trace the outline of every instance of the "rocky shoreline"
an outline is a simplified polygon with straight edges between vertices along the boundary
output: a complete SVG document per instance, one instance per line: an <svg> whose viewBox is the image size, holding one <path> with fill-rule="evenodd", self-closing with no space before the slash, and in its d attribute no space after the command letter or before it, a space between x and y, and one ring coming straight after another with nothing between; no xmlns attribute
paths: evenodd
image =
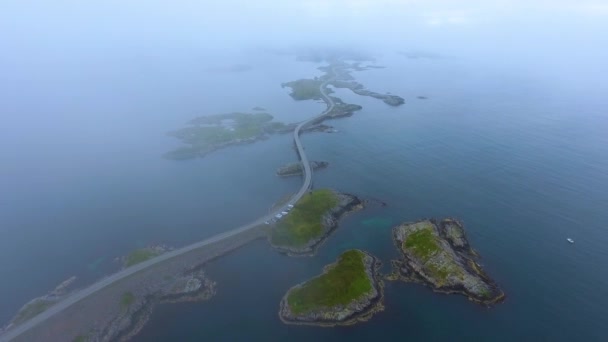
<svg viewBox="0 0 608 342"><path fill-rule="evenodd" d="M20 309L5 327L0 328L0 333L7 330L28 320L43 312L67 296L70 292L69 290L78 277L72 276L64 281L51 291L42 296L34 298L20 308Z"/></svg>
<svg viewBox="0 0 608 342"><path fill-rule="evenodd" d="M447 218L440 221L433 219L401 224L393 229L392 233L393 239L403 258L399 260L392 260L393 273L386 278L390 280L395 280L399 279L408 282L416 282L428 286L437 292L449 294L455 293L467 296L471 301L488 306L504 301L505 294L498 286L483 270L480 265L476 262L479 256L470 246L464 232L463 225L455 219Z"/></svg>
<svg viewBox="0 0 608 342"><path fill-rule="evenodd" d="M363 260L365 269L365 273L372 286L370 291L346 305L338 305L331 307L325 307L299 314L292 312L288 300L291 293L301 288L312 279L297 285L291 288L283 297L280 303L279 316L282 321L287 324L304 325L310 325L327 327L351 325L369 320L374 314L384 309L383 301L384 297L383 284L379 271L382 264L376 257L364 251L356 250L364 254ZM325 275L337 265L337 262L324 267L323 273L313 279L321 277Z"/></svg>
<svg viewBox="0 0 608 342"><path fill-rule="evenodd" d="M313 256L319 247L331 234L337 227L339 220L349 213L363 209L365 204L364 202L354 195L349 194L339 193L334 191L334 192L338 199L338 204L324 214L322 218L321 217L323 231L321 235L308 241L305 245L296 247L273 244L270 238L268 240L272 247L282 253L292 256Z"/></svg>
<svg viewBox="0 0 608 342"><path fill-rule="evenodd" d="M216 292L216 283L210 280L201 269L191 273L180 276L170 280L166 279L164 284L160 284L159 288L155 291L151 291L147 293L138 294L135 298L134 302L130 304L102 330L89 332L86 336L88 341L127 341L138 333L145 325L149 319L153 311L155 305L159 303L173 303L191 301L202 301L211 298Z"/></svg>

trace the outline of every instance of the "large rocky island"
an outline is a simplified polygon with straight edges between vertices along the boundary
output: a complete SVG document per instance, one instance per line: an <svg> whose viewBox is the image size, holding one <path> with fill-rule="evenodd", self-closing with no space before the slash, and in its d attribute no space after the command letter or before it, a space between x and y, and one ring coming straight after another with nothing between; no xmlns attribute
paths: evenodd
<svg viewBox="0 0 608 342"><path fill-rule="evenodd" d="M341 193L328 189L318 189L308 193L301 198L290 212L276 223L269 236L269 241L277 250L290 255L313 255L316 249L331 233L337 227L339 219L348 212L363 209L363 202L355 196Z"/></svg>
<svg viewBox="0 0 608 342"><path fill-rule="evenodd" d="M286 126L284 123L273 121L273 116L265 112L251 113L245 113L236 112L205 116L198 117L189 121L187 127L167 133L171 136L177 138L182 141L185 145L167 153L164 156L169 159L174 159L178 160L202 157L209 153L221 148L233 145L252 143L259 140L267 139L269 134L285 132Z"/></svg>
<svg viewBox="0 0 608 342"><path fill-rule="evenodd" d="M316 277L289 289L281 301L279 315L284 323L327 326L342 325L348 325L367 320L375 313L383 309L383 285L378 273L381 264L377 258L366 252L359 250L348 250L340 255L336 262L325 267L323 273Z"/></svg>
<svg viewBox="0 0 608 342"><path fill-rule="evenodd" d="M402 224L393 228L393 238L404 259L393 261L394 273L388 279L401 279L405 281L422 283L430 287L435 291L446 293L458 293L466 296L472 301L489 306L503 300L505 295L497 285L482 269L476 261L478 256L468 244L462 224L454 219L447 218L440 221L434 219Z"/></svg>

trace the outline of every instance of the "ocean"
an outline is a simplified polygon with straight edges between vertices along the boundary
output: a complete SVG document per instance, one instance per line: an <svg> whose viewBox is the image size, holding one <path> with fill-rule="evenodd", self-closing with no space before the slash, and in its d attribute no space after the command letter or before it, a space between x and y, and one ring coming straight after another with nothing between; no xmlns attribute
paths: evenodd
<svg viewBox="0 0 608 342"><path fill-rule="evenodd" d="M257 241L207 264L207 275L217 282L218 294L207 302L158 305L148 323L133 341L266 340L358 340L406 338L416 340L552 340L604 340L608 292L608 171L608 101L600 75L567 71L557 75L546 70L460 57L410 59L388 52L376 62L388 68L355 72L354 77L373 91L394 93L407 99L405 105L395 108L340 88L335 93L345 101L362 105L364 109L349 118L327 121L339 132L305 134L302 139L311 160L329 161L329 168L314 173L314 188L331 188L388 203L385 207L372 203L364 210L347 216L314 257L291 258L273 251L265 241ZM193 58L166 68L163 57L128 74L99 74L107 88L85 88L80 95L62 93L44 103L21 102L14 110L40 112L36 127L18 125L1 139L10 167L0 174L1 203L0 258L11 261L0 270L2 301L0 316L4 322L27 300L48 291L70 275L77 275L82 286L119 267L113 259L137 247L158 243L181 246L249 222L266 212L274 202L300 188L300 178L280 179L273 174L277 167L296 159L290 135L281 135L259 143L220 150L202 159L178 162L162 159L161 154L178 144L164 134L198 115L247 110L260 105L281 120L291 123L322 112L324 103L293 101L279 83L321 74L313 63L296 62L293 56L263 55L246 59L252 69L234 73L192 67L199 63ZM490 309L476 305L462 296L437 294L420 285L386 281L384 310L367 322L347 327L325 328L284 325L278 318L279 301L288 288L317 274L347 248L362 248L381 258L388 273L391 259L398 256L390 237L390 229L398 223L428 218L455 217L463 222L472 247L482 256L481 263L507 294L506 301ZM47 139L28 139L28 134L43 134ZM116 89L109 85L124 79L129 80ZM107 102L119 94L120 101Z"/></svg>

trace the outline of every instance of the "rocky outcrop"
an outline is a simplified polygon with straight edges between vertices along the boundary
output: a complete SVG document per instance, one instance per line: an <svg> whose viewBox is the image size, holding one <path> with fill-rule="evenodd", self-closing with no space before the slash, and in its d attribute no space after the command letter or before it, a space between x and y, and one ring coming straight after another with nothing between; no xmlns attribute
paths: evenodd
<svg viewBox="0 0 608 342"><path fill-rule="evenodd" d="M366 252L357 250L364 254L363 261L365 270L365 274L372 286L370 290L347 304L328 307L320 307L301 313L294 313L289 304L288 299L291 293L303 287L307 283L315 278L297 285L291 288L285 295L280 302L279 316L284 323L291 324L327 326L346 325L350 325L369 320L375 313L383 310L383 284L379 272L382 263L374 256ZM325 266L323 273L316 278L323 277L336 266L338 262Z"/></svg>
<svg viewBox="0 0 608 342"><path fill-rule="evenodd" d="M288 164L279 168L276 173L279 176L285 177L292 176L302 175L303 173L302 163L300 162ZM325 168L330 164L324 161L311 161L310 164L311 168L314 170Z"/></svg>
<svg viewBox="0 0 608 342"><path fill-rule="evenodd" d="M485 273L477 262L478 256L470 246L461 223L456 220L448 218L438 221L434 219L402 224L393 228L393 238L404 259L393 261L393 274L387 278L392 280L399 279L410 282L417 282L427 285L437 292L462 294L475 302L486 305L491 305L504 300L505 295L495 282Z"/></svg>
<svg viewBox="0 0 608 342"><path fill-rule="evenodd" d="M123 309L103 330L97 331L92 331L87 334L87 341L127 341L141 330L148 320L153 311L154 306L158 303L165 302L169 302L173 303L177 302L206 300L210 298L215 294L216 283L207 278L203 271L199 270L191 273L175 277L166 277L162 283L154 284L148 289L142 289L141 293L133 294L134 300L130 304L123 303Z"/></svg>

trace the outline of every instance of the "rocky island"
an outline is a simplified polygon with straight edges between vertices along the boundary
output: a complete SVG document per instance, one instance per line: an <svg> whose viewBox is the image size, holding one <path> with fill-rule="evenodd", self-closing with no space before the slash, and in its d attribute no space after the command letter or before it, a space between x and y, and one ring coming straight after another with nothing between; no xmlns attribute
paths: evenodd
<svg viewBox="0 0 608 342"><path fill-rule="evenodd" d="M348 88L353 92L359 95L364 96L368 96L383 100L387 104L393 106L398 106L402 105L406 101L401 97L396 95L386 94L382 94L368 90L361 84L355 81L334 80L330 84L337 88Z"/></svg>
<svg viewBox="0 0 608 342"><path fill-rule="evenodd" d="M383 285L378 272L381 264L377 258L366 252L354 249L346 251L339 256L336 262L325 267L322 274L314 278L293 287L285 294L280 303L279 315L282 321L289 324L299 324L324 326L349 325L368 320L377 312L383 310Z"/></svg>
<svg viewBox="0 0 608 342"><path fill-rule="evenodd" d="M159 303L174 303L188 301L200 301L210 299L215 293L216 283L208 278L202 270L196 270L185 274L165 275L154 283L142 288L137 292L126 291L120 297L120 304L121 310L117 311L114 316L103 329L90 331L82 336L83 341L127 340L138 333L149 319L155 305Z"/></svg>
<svg viewBox="0 0 608 342"><path fill-rule="evenodd" d="M320 89L320 87L324 81L327 76L326 74L323 78L307 79L301 79L284 83L282 85L283 88L288 86L292 90L290 94L291 97L296 100L312 100L310 99L318 100L322 99L322 95ZM326 92L331 93L329 90Z"/></svg>
<svg viewBox="0 0 608 342"><path fill-rule="evenodd" d="M437 292L448 293L457 293L467 296L470 300L488 306L502 301L505 296L498 286L482 269L476 261L478 256L468 244L462 224L456 220L448 218L440 221L434 219L402 224L393 228L392 232L394 241L403 256L403 260L396 260L392 261L394 270L389 279L399 279L409 282L417 282L427 285Z"/></svg>
<svg viewBox="0 0 608 342"><path fill-rule="evenodd" d="M303 173L302 162L294 162L296 163L291 163L281 167L277 170L276 174L279 176L284 177L302 175ZM311 168L314 170L325 168L330 164L324 161L311 161L310 164Z"/></svg>
<svg viewBox="0 0 608 342"><path fill-rule="evenodd" d="M272 246L278 250L289 255L313 255L316 249L336 228L340 218L349 212L363 209L363 202L355 196L341 193L328 189L317 189L303 196L289 213L276 223L269 236L269 240Z"/></svg>
<svg viewBox="0 0 608 342"><path fill-rule="evenodd" d="M231 113L198 117L189 122L189 126L179 130L170 132L168 134L182 141L186 146L178 148L165 154L165 158L179 160L205 156L207 154L221 148L233 145L251 143L258 140L267 139L269 134L281 132L286 125L280 122L273 122L273 116L265 112L251 113L245 113L235 112Z"/></svg>

